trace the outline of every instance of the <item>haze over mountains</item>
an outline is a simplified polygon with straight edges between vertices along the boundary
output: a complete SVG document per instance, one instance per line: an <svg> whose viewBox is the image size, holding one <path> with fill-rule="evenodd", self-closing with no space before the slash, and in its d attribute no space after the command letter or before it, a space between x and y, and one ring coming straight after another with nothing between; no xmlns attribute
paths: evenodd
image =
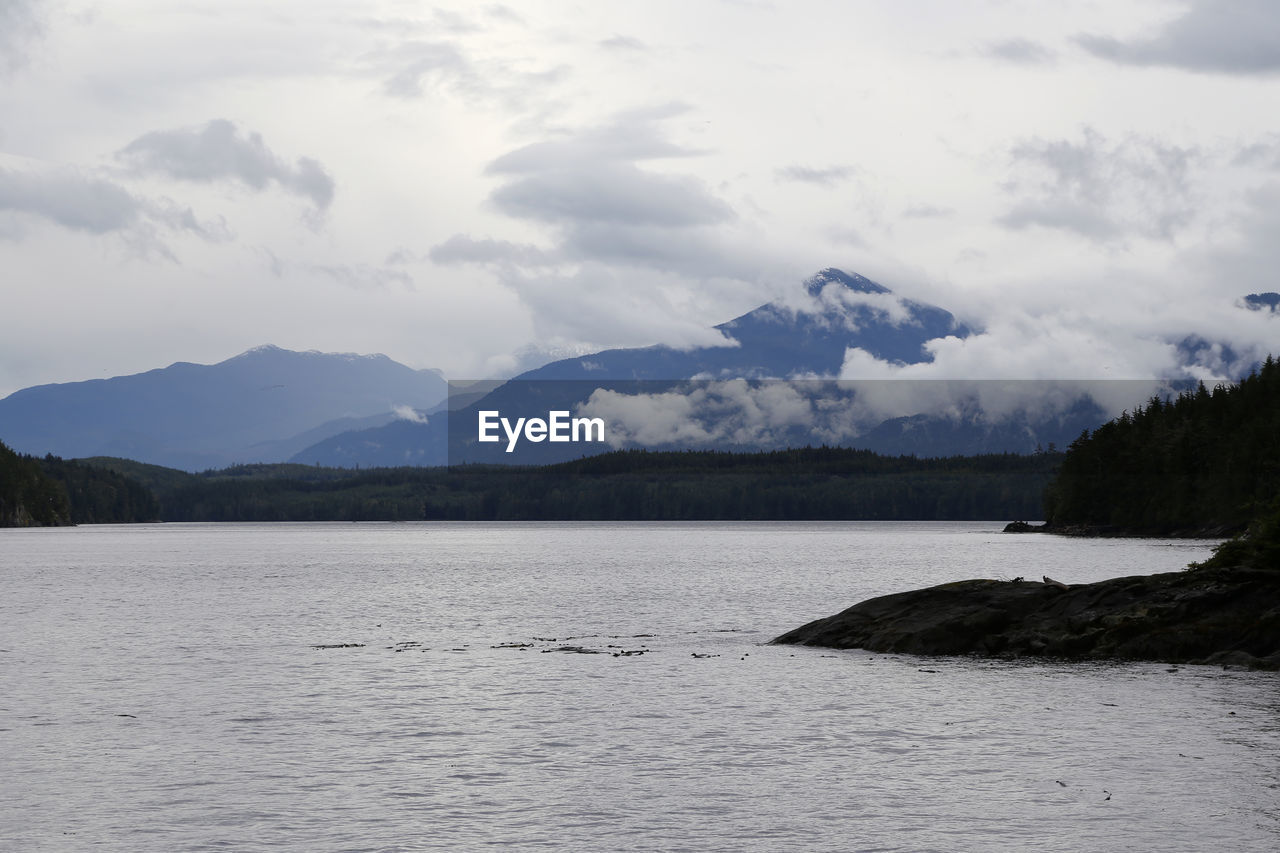
<svg viewBox="0 0 1280 853"><path fill-rule="evenodd" d="M214 365L181 363L131 376L31 387L0 400L0 438L20 452L68 457L117 456L193 471L247 462L292 462L348 467L487 462L541 464L622 447L753 450L810 444L839 445L926 456L1031 450L1065 442L1150 395L1152 382L1085 386L1048 383L891 381L837 382L851 352L892 365L924 365L933 359L928 342L976 334L945 309L905 299L863 276L826 268L794 293L715 327L724 344L681 349L665 346L617 349L553 361L486 391L450 389L436 371L411 369L382 355L299 353L265 345ZM541 417L553 408L605 419L610 425L609 442L592 445L526 444L516 456L475 441L477 411ZM1199 339L1173 342L1185 364L1195 364L1209 350L1230 352L1230 342ZM1242 310L1275 312L1280 296L1252 293L1239 304Z"/></svg>

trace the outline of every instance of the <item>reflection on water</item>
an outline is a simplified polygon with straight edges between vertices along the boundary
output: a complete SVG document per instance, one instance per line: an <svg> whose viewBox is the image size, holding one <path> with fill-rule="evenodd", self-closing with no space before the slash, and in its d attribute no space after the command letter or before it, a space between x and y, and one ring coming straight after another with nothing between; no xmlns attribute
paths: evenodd
<svg viewBox="0 0 1280 853"><path fill-rule="evenodd" d="M6 849L202 850L635 849L744 850L1263 850L1280 843L1280 706L1277 675L1160 664L1079 665L913 657L763 645L779 632L872 595L965 577L1051 574L1071 582L1178 568L1209 553L1208 543L1000 536L997 524L809 524L175 525L5 532L0 538L0 733L5 741L0 846Z"/></svg>

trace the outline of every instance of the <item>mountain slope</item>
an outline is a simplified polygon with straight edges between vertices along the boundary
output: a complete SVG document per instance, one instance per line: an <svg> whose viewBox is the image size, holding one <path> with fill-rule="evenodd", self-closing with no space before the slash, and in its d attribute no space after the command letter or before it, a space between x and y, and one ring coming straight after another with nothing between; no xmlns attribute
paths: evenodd
<svg viewBox="0 0 1280 853"><path fill-rule="evenodd" d="M307 442L350 428L351 418L387 417L398 407L429 409L447 396L446 382L434 372L413 370L384 356L295 352L265 345L211 366L182 362L144 373L108 379L38 386L17 391L0 401L0 436L18 451L39 455L50 453L65 457L116 456L193 471L240 462L280 461ZM302 439L298 436L328 425Z"/></svg>

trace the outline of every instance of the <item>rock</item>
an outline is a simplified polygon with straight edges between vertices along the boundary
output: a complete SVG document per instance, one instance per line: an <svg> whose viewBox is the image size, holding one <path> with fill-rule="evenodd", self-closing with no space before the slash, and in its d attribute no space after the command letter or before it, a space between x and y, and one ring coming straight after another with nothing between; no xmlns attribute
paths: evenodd
<svg viewBox="0 0 1280 853"><path fill-rule="evenodd" d="M1015 521L1007 524L1003 529L1003 533L1021 533L1044 532L1047 525L1043 524L1039 525L1033 525L1024 521Z"/></svg>
<svg viewBox="0 0 1280 853"><path fill-rule="evenodd" d="M1280 572L1260 569L1199 569L1190 571L1123 578L1064 587L1047 584L968 580L867 600L833 616L817 620L774 639L775 643L928 655L1039 656L1075 659L1119 659L1218 664L1280 670Z"/></svg>

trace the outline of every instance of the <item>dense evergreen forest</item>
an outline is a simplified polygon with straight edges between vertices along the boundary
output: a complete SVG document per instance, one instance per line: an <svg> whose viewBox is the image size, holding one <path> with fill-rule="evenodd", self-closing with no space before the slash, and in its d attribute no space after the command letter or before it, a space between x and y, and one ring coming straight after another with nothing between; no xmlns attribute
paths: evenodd
<svg viewBox="0 0 1280 853"><path fill-rule="evenodd" d="M159 505L152 491L137 480L107 468L73 460L64 460L55 456L47 456L37 461L44 473L61 486L69 502L71 522L75 524L143 522L160 520Z"/></svg>
<svg viewBox="0 0 1280 853"><path fill-rule="evenodd" d="M59 483L45 473L38 462L30 457L17 454L7 446L0 442L0 527L21 526L52 526L72 523L67 494Z"/></svg>
<svg viewBox="0 0 1280 853"><path fill-rule="evenodd" d="M176 521L442 520L788 520L811 519L962 520L1040 517L1042 493L1060 459L1060 454L998 455L936 459L879 456L871 452L837 448L807 448L755 454L618 452L545 467L461 466L450 468L392 468L361 471L292 465L246 465L194 475L126 460L96 459L85 461L129 476L147 485L158 498L162 519Z"/></svg>
<svg viewBox="0 0 1280 853"><path fill-rule="evenodd" d="M1077 526L1098 532L1223 534L1242 530L1250 521L1279 509L1280 483L1280 365L1270 356L1257 372L1237 384L1216 386L1212 391L1201 386L1170 401L1154 398L1145 405L1079 437L1069 448L1058 475L1046 494L1045 516L1052 530Z"/></svg>
<svg viewBox="0 0 1280 853"><path fill-rule="evenodd" d="M135 479L104 467L49 456L39 459L17 453L0 442L0 526L48 526L88 523L115 523L159 520L159 507L151 490Z"/></svg>

